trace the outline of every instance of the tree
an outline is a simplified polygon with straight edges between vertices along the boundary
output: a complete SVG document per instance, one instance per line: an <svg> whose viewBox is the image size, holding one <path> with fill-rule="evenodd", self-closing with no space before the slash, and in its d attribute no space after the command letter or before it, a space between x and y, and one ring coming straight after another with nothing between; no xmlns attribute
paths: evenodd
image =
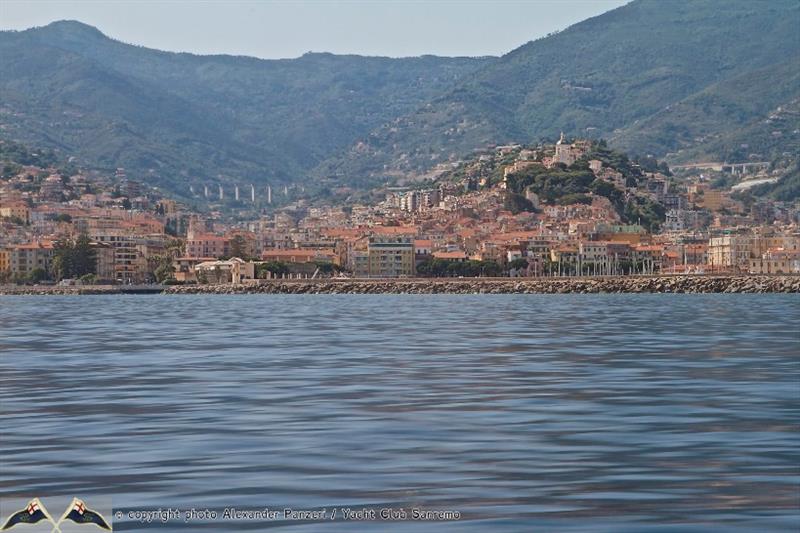
<svg viewBox="0 0 800 533"><path fill-rule="evenodd" d="M612 204L617 212L619 213L624 210L625 200L625 193L610 182L601 179L597 179L592 182L589 188L591 192L599 196L606 197Z"/></svg>
<svg viewBox="0 0 800 533"><path fill-rule="evenodd" d="M331 274L339 270L339 267L333 263L328 261L314 261L315 264L319 270L320 274Z"/></svg>
<svg viewBox="0 0 800 533"><path fill-rule="evenodd" d="M171 279L174 279L174 274L175 270L170 260L169 262L162 262L154 271L154 277L158 283L163 283Z"/></svg>
<svg viewBox="0 0 800 533"><path fill-rule="evenodd" d="M97 260L97 251L92 247L90 239L85 232L79 235L74 244L73 259L73 269L72 276L79 277L88 274L96 274Z"/></svg>
<svg viewBox="0 0 800 533"><path fill-rule="evenodd" d="M278 276L283 275L289 273L289 267L285 263L276 261L270 261L265 263L258 265L257 270L257 277L262 279L266 277L266 273L269 272L274 276Z"/></svg>
<svg viewBox="0 0 800 533"><path fill-rule="evenodd" d="M97 264L97 253L92 244L87 234L83 233L75 240L63 239L58 241L55 247L53 257L50 268L54 278L58 280L68 278L75 278L90 274L96 274Z"/></svg>
<svg viewBox="0 0 800 533"><path fill-rule="evenodd" d="M417 268L417 273L422 276L427 277L459 277L457 276L470 277L487 276L494 277L501 276L503 271L502 267L494 261L478 261L474 260L466 261L458 261L438 259L428 259L420 264Z"/></svg>
<svg viewBox="0 0 800 533"><path fill-rule="evenodd" d="M31 271L28 275L28 280L33 283L38 283L47 279L48 279L48 274L44 269L40 268L36 268Z"/></svg>
<svg viewBox="0 0 800 533"><path fill-rule="evenodd" d="M68 262L69 261L68 254L60 251L60 246L57 245L50 263L50 270L52 278L56 280L60 280L69 277L70 268Z"/></svg>
<svg viewBox="0 0 800 533"><path fill-rule="evenodd" d="M510 269L511 268L516 270L525 269L528 267L528 262L527 258L521 257L510 261L508 265Z"/></svg>
<svg viewBox="0 0 800 533"><path fill-rule="evenodd" d="M481 268L481 275L486 276L495 277L499 277L502 273L502 269L500 265L494 261L482 261L480 266Z"/></svg>
<svg viewBox="0 0 800 533"><path fill-rule="evenodd" d="M505 196L504 205L505 209L509 210L513 214L517 214L521 212L534 212L535 210L533 204L522 195L507 191Z"/></svg>
<svg viewBox="0 0 800 533"><path fill-rule="evenodd" d="M241 235L235 235L231 240L230 249L231 257L238 257L243 259L247 259L246 248L247 244L245 238Z"/></svg>
<svg viewBox="0 0 800 533"><path fill-rule="evenodd" d="M562 196L557 203L560 205L565 205L578 204L591 205L592 201L593 201L592 197L586 194L578 193L573 193Z"/></svg>

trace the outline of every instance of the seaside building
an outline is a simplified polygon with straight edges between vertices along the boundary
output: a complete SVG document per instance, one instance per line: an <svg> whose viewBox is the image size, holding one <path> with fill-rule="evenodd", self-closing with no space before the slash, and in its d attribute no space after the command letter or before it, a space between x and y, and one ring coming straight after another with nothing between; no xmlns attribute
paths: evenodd
<svg viewBox="0 0 800 533"><path fill-rule="evenodd" d="M708 257L709 265L712 271L737 271L744 270L748 267L751 254L752 236L746 235L725 235L718 237L713 237L709 240L708 249Z"/></svg>
<svg viewBox="0 0 800 533"><path fill-rule="evenodd" d="M219 260L202 262L194 266L194 269L198 278L203 278L210 283L230 283L239 284L244 280L255 279L255 263L245 261L240 258L235 257L228 260Z"/></svg>
<svg viewBox="0 0 800 533"><path fill-rule="evenodd" d="M24 277L30 275L31 272L37 269L41 269L45 271L49 271L51 261L54 254L54 250L53 243L48 241L39 242L16 245L11 248L9 260L9 269L12 275L18 277Z"/></svg>
<svg viewBox="0 0 800 533"><path fill-rule="evenodd" d="M231 242L230 238L226 237L207 234L197 234L187 239L186 246L186 255L190 257L212 257L216 258L229 256Z"/></svg>
<svg viewBox="0 0 800 533"><path fill-rule="evenodd" d="M0 249L0 272L5 272L10 271L11 251L7 249Z"/></svg>
<svg viewBox="0 0 800 533"><path fill-rule="evenodd" d="M412 277L415 273L415 257L413 237L408 235L393 236L377 235L369 238L368 251L369 277Z"/></svg>
<svg viewBox="0 0 800 533"><path fill-rule="evenodd" d="M750 258L748 272L754 274L800 274L800 252L795 250L771 249L765 253L759 258Z"/></svg>
<svg viewBox="0 0 800 533"><path fill-rule="evenodd" d="M291 249L272 249L263 251L261 257L263 261L273 261L287 263L301 263L324 262L337 263L338 259L337 255L333 250L325 249L299 248L293 248Z"/></svg>

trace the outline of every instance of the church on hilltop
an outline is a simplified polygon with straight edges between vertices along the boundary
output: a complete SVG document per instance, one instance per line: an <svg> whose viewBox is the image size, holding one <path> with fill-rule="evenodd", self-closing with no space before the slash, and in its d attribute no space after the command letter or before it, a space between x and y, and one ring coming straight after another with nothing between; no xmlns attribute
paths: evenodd
<svg viewBox="0 0 800 533"><path fill-rule="evenodd" d="M590 141L586 140L577 140L571 144L567 144L563 132L562 132L559 139L555 145L555 151L553 159L553 163L562 163L568 166L572 165L572 164L586 153L590 147Z"/></svg>

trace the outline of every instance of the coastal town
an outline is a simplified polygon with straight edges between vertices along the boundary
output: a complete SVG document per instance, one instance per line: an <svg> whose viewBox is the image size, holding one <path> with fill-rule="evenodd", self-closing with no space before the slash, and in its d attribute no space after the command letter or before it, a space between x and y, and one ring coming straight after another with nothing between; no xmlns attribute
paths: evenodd
<svg viewBox="0 0 800 533"><path fill-rule="evenodd" d="M0 284L236 284L258 279L469 277L543 278L548 277L731 274L800 274L800 208L797 202L783 202L747 194L749 189L774 180L785 170L768 163L703 163L672 168L649 157L634 161L600 141L569 139L564 134L553 144L492 146L467 159L441 165L425 176L375 188L372 202L324 202L288 196L288 188L212 184L192 189L196 207L169 197L121 168L110 174L69 166L6 163L0 183ZM218 206L226 194L250 216L233 216Z"/></svg>

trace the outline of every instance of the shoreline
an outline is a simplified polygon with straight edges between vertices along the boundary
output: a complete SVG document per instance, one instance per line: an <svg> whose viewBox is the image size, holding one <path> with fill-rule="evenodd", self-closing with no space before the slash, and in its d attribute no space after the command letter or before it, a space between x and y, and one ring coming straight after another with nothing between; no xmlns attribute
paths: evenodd
<svg viewBox="0 0 800 533"><path fill-rule="evenodd" d="M122 286L0 286L0 295L103 295L126 294L570 294L617 293L800 293L800 276L786 275L672 275L668 276L553 278L443 278L312 280L262 280L236 285L231 284L170 286L141 286L137 288Z"/></svg>

